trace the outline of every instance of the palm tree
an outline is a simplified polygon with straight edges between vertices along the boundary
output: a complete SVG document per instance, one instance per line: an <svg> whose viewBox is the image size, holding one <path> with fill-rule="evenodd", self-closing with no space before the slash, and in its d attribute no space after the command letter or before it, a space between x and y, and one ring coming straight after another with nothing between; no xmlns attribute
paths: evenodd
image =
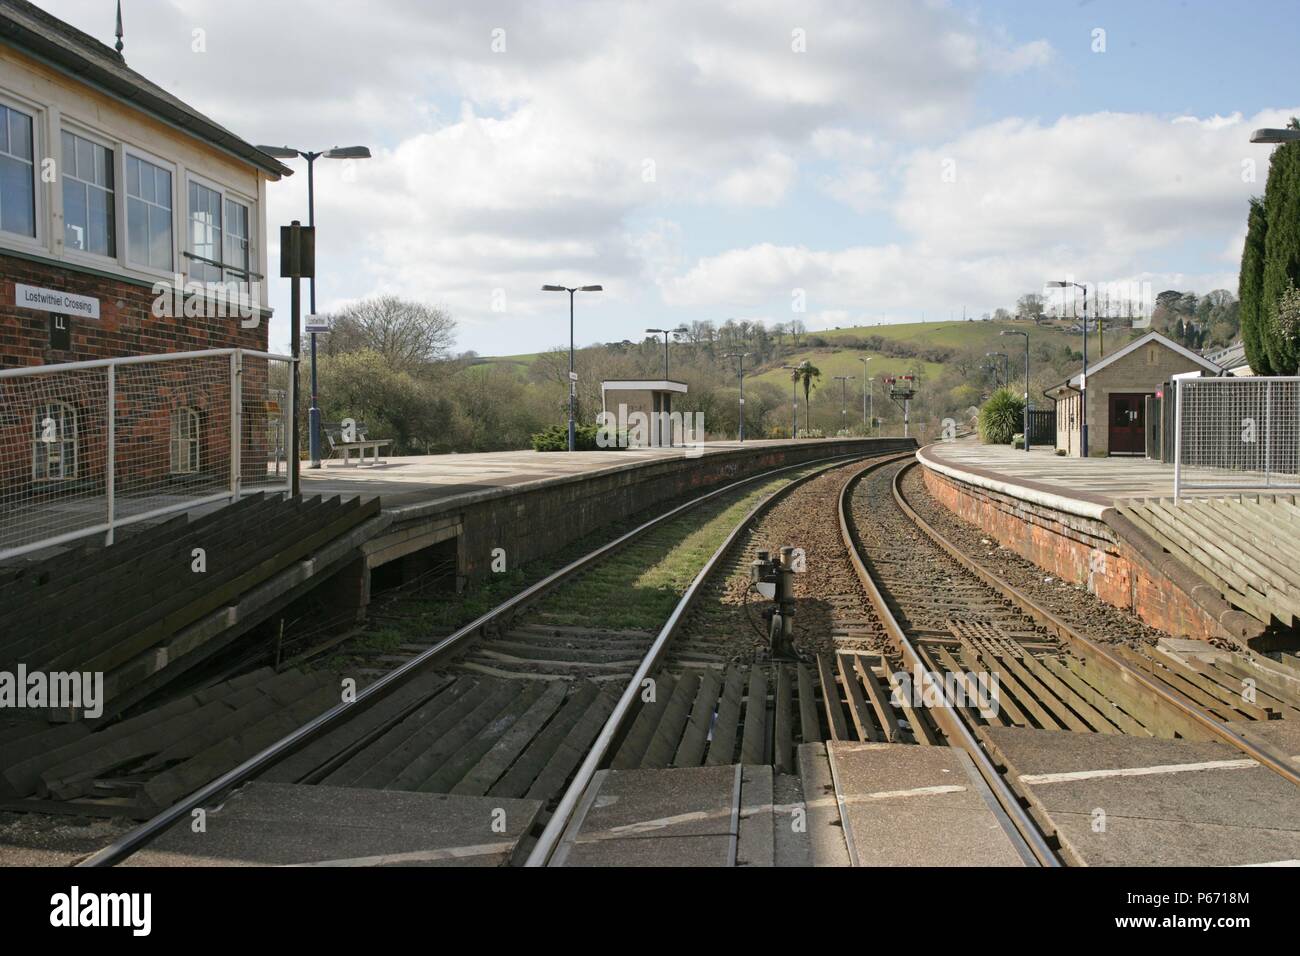
<svg viewBox="0 0 1300 956"><path fill-rule="evenodd" d="M822 374L820 369L812 365L810 361L805 360L792 371L792 381L801 382L805 397L805 430L807 431L810 427L809 415L810 411L810 392L813 387L813 381L820 378Z"/></svg>

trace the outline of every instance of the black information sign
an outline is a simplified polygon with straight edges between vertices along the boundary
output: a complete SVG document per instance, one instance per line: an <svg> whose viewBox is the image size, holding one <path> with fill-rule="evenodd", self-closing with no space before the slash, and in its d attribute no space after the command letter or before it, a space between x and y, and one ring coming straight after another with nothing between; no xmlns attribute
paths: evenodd
<svg viewBox="0 0 1300 956"><path fill-rule="evenodd" d="M71 350L71 319L68 315L56 313L49 313L49 347L53 350Z"/></svg>

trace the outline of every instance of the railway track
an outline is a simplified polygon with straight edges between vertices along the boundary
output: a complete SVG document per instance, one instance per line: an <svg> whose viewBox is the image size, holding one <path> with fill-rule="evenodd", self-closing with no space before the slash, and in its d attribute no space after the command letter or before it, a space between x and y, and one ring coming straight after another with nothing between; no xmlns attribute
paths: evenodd
<svg viewBox="0 0 1300 956"><path fill-rule="evenodd" d="M653 555L686 549L687 559L668 569L644 596L673 620L693 601L694 588L678 603L673 589L689 582L707 535L698 526L718 528L739 521L728 542L791 489L821 471L843 464L838 460L779 469L696 498L580 558L406 660L361 690L354 700L333 707L301 725L84 862L103 866L125 858L181 819L249 780L551 800L615 710L623 686L653 650L654 632L607 626L600 620L572 622L584 607L618 606L609 589L636 590ZM626 568L640 569L629 581Z"/></svg>
<svg viewBox="0 0 1300 956"><path fill-rule="evenodd" d="M1103 646L1058 614L1020 593L945 537L908 502L904 479L916 462L885 465L845 486L841 501L843 532L861 582L890 633L896 656L890 663L927 674L942 704L925 710L949 743L968 752L1040 864L1089 862L1085 851L1055 823L1045 791L1051 782L1161 775L1171 790L1186 784L1181 768L1251 767L1263 774L1262 783L1292 804L1296 803L1297 760L1262 735L1283 720L1300 718L1295 695L1261 672L1246 677L1267 682L1272 690L1245 695L1240 668L1164 652L1150 644L1140 624ZM1065 751L1077 744L1076 765L1041 775L1022 772L1028 741L1037 739ZM1105 737L1138 740L1130 746L1136 758L1149 751L1170 762L1153 768L1135 760L1100 769L1087 762L1102 759L1098 741ZM985 706L990 695L976 680L991 674L996 686L995 707ZM1107 745L1107 760L1125 749L1122 745ZM1198 761L1195 755L1213 752L1220 760ZM1178 747L1188 748L1187 764L1180 763Z"/></svg>
<svg viewBox="0 0 1300 956"><path fill-rule="evenodd" d="M902 483L911 454L855 462L831 461L780 470L694 500L571 563L462 628L409 655L363 691L355 703L318 716L88 860L89 865L116 863L192 812L249 780L541 801L539 829L524 838L530 866L562 863L605 775L673 770L735 774L733 818L741 801L767 807L798 806L843 829L849 863L865 852L850 836L851 797L842 788L849 747L957 748L968 756L973 789L982 793L1019 862L1052 866L1093 861L1058 824L1016 747L1018 732L1228 748L1294 794L1295 769L1284 749L1254 731L1300 715L1287 689L1265 679L1251 702L1241 698L1238 676L1221 662L1178 658L1150 648L1140 631L1103 649L966 556L909 506ZM798 661L772 662L748 582L748 566L758 549L773 551L785 544L805 549L809 572L796 577ZM908 675L931 694L924 702L909 691ZM980 675L994 675L992 708ZM835 794L831 813L814 789Z"/></svg>

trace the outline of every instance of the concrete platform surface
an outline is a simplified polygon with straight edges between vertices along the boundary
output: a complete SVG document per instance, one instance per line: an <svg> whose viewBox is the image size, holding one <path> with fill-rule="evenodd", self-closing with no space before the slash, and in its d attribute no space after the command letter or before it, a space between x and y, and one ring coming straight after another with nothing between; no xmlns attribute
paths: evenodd
<svg viewBox="0 0 1300 956"><path fill-rule="evenodd" d="M1102 510L1125 498L1169 496L1173 494L1173 466L1138 457L1080 458L1057 456L1051 447L1032 448L1028 453L1005 446L981 444L976 438L929 444L918 452L918 458L928 466L951 477L1039 504L1091 518L1100 518Z"/></svg>
<svg viewBox="0 0 1300 956"><path fill-rule="evenodd" d="M855 866L1023 866L1032 860L1023 859L1007 829L1011 826L968 756L958 749L895 744L830 742L827 747L850 858Z"/></svg>
<svg viewBox="0 0 1300 956"><path fill-rule="evenodd" d="M190 820L181 822L124 865L140 866L502 866L512 861L519 841L528 833L542 805L539 801L290 784L251 783L231 795L221 807L206 814L206 832L194 833Z"/></svg>
<svg viewBox="0 0 1300 956"><path fill-rule="evenodd" d="M580 452L537 452L529 450L487 453L435 455L387 458L386 464L365 466L344 466L341 462L327 463L320 469L303 468L300 474L303 494L380 495L386 511L400 513L403 508L462 496L471 501L533 486L611 471L633 468L652 462L689 456L704 457L742 450L762 451L797 445L844 442L840 439L803 439L799 441L775 440L705 442L693 447L617 449Z"/></svg>
<svg viewBox="0 0 1300 956"><path fill-rule="evenodd" d="M1037 818L1057 833L1068 861L1081 865L1175 866L1300 865L1300 789L1226 744L993 726L987 730L991 746L1027 795Z"/></svg>
<svg viewBox="0 0 1300 956"><path fill-rule="evenodd" d="M732 866L736 864L740 824L742 767L732 766L667 769L606 770L598 773L589 786L552 858L552 866Z"/></svg>

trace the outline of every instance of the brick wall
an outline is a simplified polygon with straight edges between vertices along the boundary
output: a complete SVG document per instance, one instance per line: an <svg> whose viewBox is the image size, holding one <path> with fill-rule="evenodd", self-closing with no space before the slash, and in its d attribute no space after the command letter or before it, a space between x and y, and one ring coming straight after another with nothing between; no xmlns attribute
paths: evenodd
<svg viewBox="0 0 1300 956"><path fill-rule="evenodd" d="M140 283L0 253L0 369L163 353L237 347L265 352L269 340L266 316L254 328L243 328L239 317L154 316L154 290ZM198 494L226 487L229 475L229 359L215 358L119 367L116 406L116 481L119 494L148 490ZM0 458L0 494L9 504L35 493L102 495L105 483L106 437L106 371L91 370L1 381L0 440L5 448L22 450ZM74 408L78 457L76 478L55 486L32 483L33 411L49 399L64 402ZM71 349L49 348L49 313L17 306L15 284L25 284L99 298L100 319L72 316ZM186 406L199 414L200 474L172 475L169 443L173 413ZM245 461L245 475L265 473L265 413L255 409L245 416L245 456L262 454L262 461ZM260 396L266 391L266 361L249 359L244 392Z"/></svg>
<svg viewBox="0 0 1300 956"><path fill-rule="evenodd" d="M1109 523L1052 509L956 480L924 468L923 477L932 495L954 513L1048 573L1074 584L1083 584L1102 601L1132 612L1150 625L1174 636L1200 639L1229 638L1242 642L1254 635L1241 615L1219 600L1218 605L1206 595L1195 596L1192 572L1171 569L1169 556L1154 553L1146 544L1117 533Z"/></svg>
<svg viewBox="0 0 1300 956"><path fill-rule="evenodd" d="M234 347L267 351L268 323L264 318L255 328L243 329L239 317L214 318L190 317L155 318L151 313L155 297L150 287L121 279L104 277L64 265L36 262L0 252L0 368L7 368L158 353ZM48 313L16 306L15 283L44 287L99 298L101 319L74 317L71 350L48 349Z"/></svg>

